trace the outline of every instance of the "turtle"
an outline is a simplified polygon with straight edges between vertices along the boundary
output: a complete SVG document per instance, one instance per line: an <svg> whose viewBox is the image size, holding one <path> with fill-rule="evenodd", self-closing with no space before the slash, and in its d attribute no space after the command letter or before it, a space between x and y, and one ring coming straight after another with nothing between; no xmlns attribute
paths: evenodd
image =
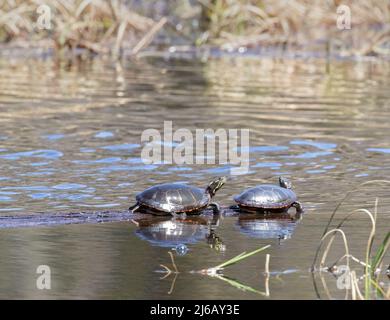
<svg viewBox="0 0 390 320"><path fill-rule="evenodd" d="M139 211L145 213L150 213L156 215L174 215L183 213L188 214L199 214L208 207L212 207L215 214L220 211L219 205L211 201L211 199L215 194L226 182L226 177L219 177L210 182L205 190L192 186L179 183L166 183L153 186L136 195L136 204L130 207L129 210L133 212Z"/></svg>
<svg viewBox="0 0 390 320"><path fill-rule="evenodd" d="M259 185L248 189L233 198L238 205L239 209L248 212L264 212L268 213L279 212L285 212L291 207L295 207L298 214L303 213L303 207L297 200L296 194L291 190L292 186L291 182L283 177L279 177L279 186L268 184ZM237 208L236 206L231 208Z"/></svg>

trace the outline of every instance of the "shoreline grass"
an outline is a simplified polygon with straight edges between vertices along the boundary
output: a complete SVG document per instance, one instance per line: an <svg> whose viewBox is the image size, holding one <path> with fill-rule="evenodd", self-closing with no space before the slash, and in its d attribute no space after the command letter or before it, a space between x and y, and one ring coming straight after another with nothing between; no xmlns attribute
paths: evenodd
<svg viewBox="0 0 390 320"><path fill-rule="evenodd" d="M65 51L69 51L76 56L81 49L91 54L108 55L116 59L126 52L132 57L151 44L156 44L156 51L161 44L155 41L160 32L164 34L166 46L183 44L188 47L212 46L224 51L245 50L249 48L265 48L274 47L286 51L319 51L330 55L336 53L342 56L390 56L390 3L385 0L369 0L362 2L347 0L341 4L350 7L352 26L350 30L341 30L337 28L337 9L340 1L319 1L297 0L290 1L276 0L220 0L174 1L170 3L159 0L152 0L153 4L162 4L166 8L158 16L151 9L147 10L128 1L107 0L69 0L65 2L58 0L4 0L0 5L0 44L22 48L38 47L53 49L56 56L61 55ZM47 30L37 28L38 13L37 8L44 3L51 9L51 28Z"/></svg>
<svg viewBox="0 0 390 320"><path fill-rule="evenodd" d="M5 0L0 7L0 42L9 44L16 43L26 47L32 47L36 44L54 49L58 53L64 50L70 50L85 49L91 53L111 55L115 57L120 55L120 51L131 43L133 49L136 53L149 44L154 35L164 26L167 19L163 18L157 21L136 12L122 2L111 0L107 1L99 0L72 0L68 1L50 0L41 1L37 0ZM46 5L51 9L47 20L50 20L50 25L47 29L37 27L40 14L39 5Z"/></svg>
<svg viewBox="0 0 390 320"><path fill-rule="evenodd" d="M344 266L339 263L346 259L346 270L342 270L350 285L346 289L346 298L350 290L353 300L359 299L363 300L380 299L390 299L390 286L386 289L380 277L384 274L383 261L390 245L390 233L389 231L373 253L373 245L376 234L376 230L378 210L378 198L375 199L374 212L364 209L358 209L348 213L333 229L329 229L331 224L341 206L351 194L355 192L364 186L377 183L384 184L390 184L390 181L384 180L372 180L361 184L346 194L333 211L319 243L311 269L312 273L319 271L318 273L327 272L340 277L340 271ZM369 218L371 226L363 258L359 259L350 253L347 236L343 229L344 224L351 220L357 213L362 213ZM345 253L334 262L330 264L326 263L327 258L337 234L341 235L343 242ZM316 266L322 247L325 247L322 253L319 266ZM330 295L323 278L321 278L324 288L329 297ZM351 268L352 262L356 263L359 268ZM362 276L358 277L359 273Z"/></svg>
<svg viewBox="0 0 390 320"><path fill-rule="evenodd" d="M206 7L205 11L208 23L208 27L203 39L227 48L248 47L261 43L263 45L272 45L279 44L286 48L320 46L325 51L337 51L344 55L390 55L390 49L388 45L390 40L390 4L387 0L347 1L320 1L298 0L289 1L275 0L258 0L246 1L224 0L199 0ZM338 6L342 4L349 7L351 15L351 29L340 30L337 26L337 21L341 13L337 14Z"/></svg>

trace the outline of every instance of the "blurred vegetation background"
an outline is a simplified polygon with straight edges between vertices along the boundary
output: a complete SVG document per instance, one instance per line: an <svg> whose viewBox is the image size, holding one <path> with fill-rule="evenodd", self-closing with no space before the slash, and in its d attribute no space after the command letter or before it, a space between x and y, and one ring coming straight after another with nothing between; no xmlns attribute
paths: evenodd
<svg viewBox="0 0 390 320"><path fill-rule="evenodd" d="M199 46L216 48L230 52L256 48L280 48L286 51L293 51L297 50L331 52L346 56L361 55L390 56L390 1L386 0L311 0L172 0L168 1L156 0L144 1L132 0L0 0L0 46L30 48L53 49L59 51L69 50L74 53L81 49L88 52L118 56L126 54L134 55L146 48L160 49L169 46L183 48ZM341 30L337 27L338 14L336 9L341 5L347 5L351 12L351 29ZM40 28L38 22L43 12L38 9L42 4L50 7L50 28Z"/></svg>

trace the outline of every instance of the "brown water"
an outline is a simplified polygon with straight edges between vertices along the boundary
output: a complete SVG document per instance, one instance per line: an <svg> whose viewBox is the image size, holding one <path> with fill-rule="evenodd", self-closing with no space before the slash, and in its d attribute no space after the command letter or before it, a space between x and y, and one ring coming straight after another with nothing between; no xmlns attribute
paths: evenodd
<svg viewBox="0 0 390 320"><path fill-rule="evenodd" d="M317 273L315 284L309 270L320 238L332 211L347 191L364 182L377 179L390 179L390 64L381 62L354 62L342 61L261 59L252 58L218 59L202 62L156 59L143 59L120 66L98 61L76 65L57 65L51 61L0 61L0 216L42 215L63 212L125 210L138 192L156 183L180 181L203 187L214 176L229 174L230 165L145 165L140 158L142 130L153 128L162 130L164 120L173 121L174 128L226 128L250 128L250 172L244 175L234 176L214 199L225 206L232 204L232 196L246 188L265 181L275 183L279 175L290 176L300 200L306 206L306 213L299 223L277 220L244 222L237 217L227 217L218 222L215 232L226 250L212 249L205 238L208 234L207 221L198 221L194 224L171 221L160 222L160 229L128 221L96 224L74 224L57 226L0 229L0 298L104 298L169 299L222 298L265 299L263 295L240 289L222 279L192 274L188 271L214 266L244 251L249 251L271 243L270 277L268 284L271 299L292 298L328 298ZM376 245L390 229L390 186L377 184L366 187L350 197L336 217L358 208L372 209L376 196L379 202ZM265 253L261 253L225 270L226 276L259 291L265 291L266 279L264 275ZM351 253L362 259L369 230L369 219L358 214L346 227ZM184 256L173 251L180 272L169 295L174 274L162 280L161 264L170 265L168 251L179 244L185 244L189 250ZM38 290L36 286L38 265L49 265L52 273L52 290ZM344 298L345 290L337 289L335 277L324 275L325 282L333 298ZM336 242L330 261L343 254L342 242Z"/></svg>

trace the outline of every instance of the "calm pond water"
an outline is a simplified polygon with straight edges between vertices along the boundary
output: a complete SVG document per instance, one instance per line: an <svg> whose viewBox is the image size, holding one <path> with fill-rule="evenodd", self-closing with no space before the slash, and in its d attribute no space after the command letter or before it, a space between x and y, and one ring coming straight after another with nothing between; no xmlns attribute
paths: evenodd
<svg viewBox="0 0 390 320"><path fill-rule="evenodd" d="M180 181L203 187L215 176L229 175L229 164L204 165L144 164L140 159L142 131L153 128L162 131L164 120L172 121L174 129L250 128L250 171L246 174L234 176L214 198L223 206L233 204L232 196L250 186L265 182L276 183L279 175L289 176L307 212L299 222L228 217L215 221L207 217L184 223L167 219L67 225L0 229L0 298L33 298L222 299L268 299L261 293L268 287L270 299L300 299L327 298L324 282L332 297L342 299L346 291L337 288L335 277L326 274L323 283L316 273L314 282L309 271L317 245L332 211L346 193L360 183L377 179L390 179L390 63L374 62L270 59L249 57L212 59L206 62L143 58L121 66L94 61L77 65L57 65L52 61L0 60L0 216L48 215L58 212L126 210L138 192L156 183ZM341 208L336 218L357 208L373 209L375 198L379 198L376 246L390 227L390 186L376 184L365 187L352 195ZM214 266L244 251L250 251L269 244L271 274L267 282L264 275L265 253L260 253L226 269L224 279L208 277L188 272ZM363 259L370 221L363 215L357 215L346 227L351 253ZM52 290L38 290L36 286L38 265L47 265L51 268ZM186 244L173 252L180 274L163 278L161 264L170 265L168 251L180 244ZM331 255L335 259L343 254L342 242L337 241ZM232 280L259 291L242 290L226 279ZM212 236L206 223L214 225ZM212 237L219 241L212 246Z"/></svg>

